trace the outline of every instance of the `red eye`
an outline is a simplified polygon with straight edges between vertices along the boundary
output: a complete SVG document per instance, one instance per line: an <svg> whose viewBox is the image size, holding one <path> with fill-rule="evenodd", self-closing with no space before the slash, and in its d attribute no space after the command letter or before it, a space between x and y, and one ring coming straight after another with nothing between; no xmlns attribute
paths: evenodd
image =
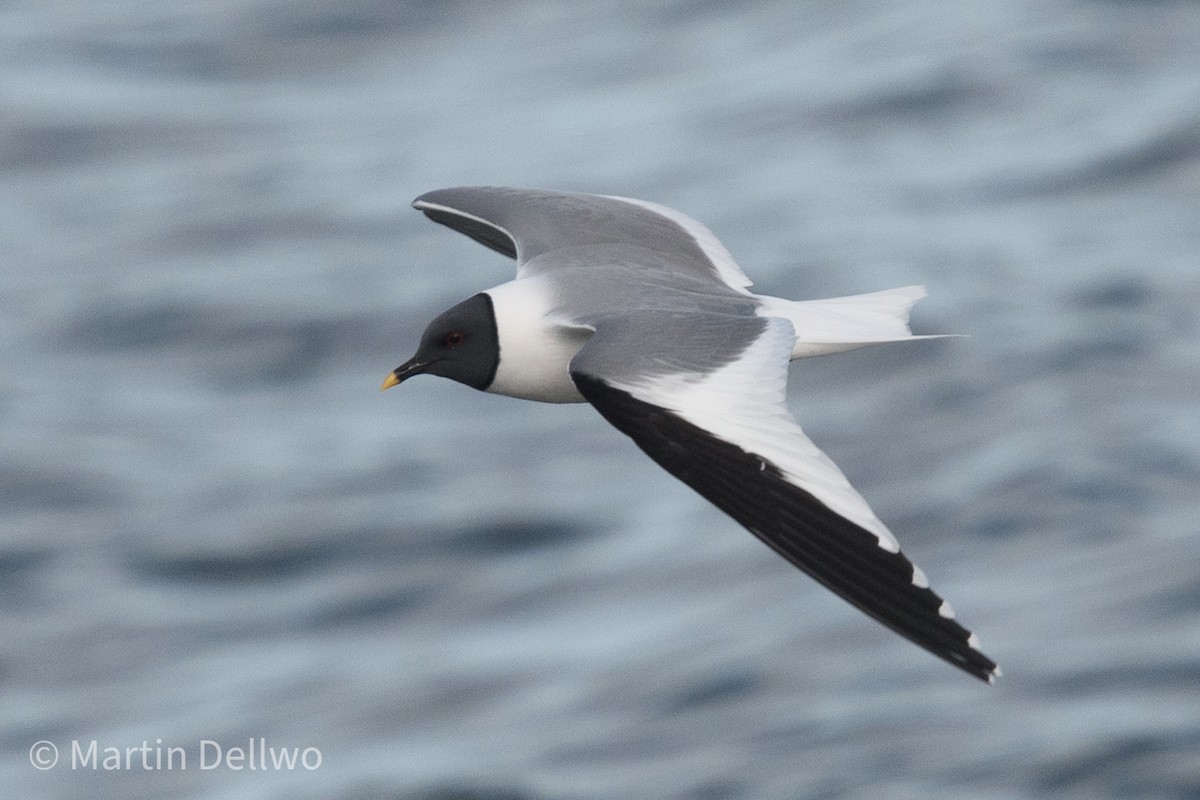
<svg viewBox="0 0 1200 800"><path fill-rule="evenodd" d="M443 341L445 345L452 348L461 345L465 338L464 334L460 331L451 331L445 335Z"/></svg>

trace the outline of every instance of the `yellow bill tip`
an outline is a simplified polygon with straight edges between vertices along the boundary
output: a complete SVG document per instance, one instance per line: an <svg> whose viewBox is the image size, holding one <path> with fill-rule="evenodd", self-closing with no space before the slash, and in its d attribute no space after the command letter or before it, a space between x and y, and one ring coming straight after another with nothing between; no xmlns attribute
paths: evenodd
<svg viewBox="0 0 1200 800"><path fill-rule="evenodd" d="M400 380L394 372L388 374L381 386L381 391L386 390L400 383Z"/></svg>

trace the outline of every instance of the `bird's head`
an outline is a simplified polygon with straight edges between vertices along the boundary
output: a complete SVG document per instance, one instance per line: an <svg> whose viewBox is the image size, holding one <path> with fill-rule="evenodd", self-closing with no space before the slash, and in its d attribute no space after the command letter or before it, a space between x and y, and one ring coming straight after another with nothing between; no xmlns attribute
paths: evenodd
<svg viewBox="0 0 1200 800"><path fill-rule="evenodd" d="M448 378L480 390L486 389L493 381L499 361L499 348L497 328L491 298L482 292L454 306L434 319L425 330L416 354L388 375L381 388L386 390L415 375L424 373Z"/></svg>

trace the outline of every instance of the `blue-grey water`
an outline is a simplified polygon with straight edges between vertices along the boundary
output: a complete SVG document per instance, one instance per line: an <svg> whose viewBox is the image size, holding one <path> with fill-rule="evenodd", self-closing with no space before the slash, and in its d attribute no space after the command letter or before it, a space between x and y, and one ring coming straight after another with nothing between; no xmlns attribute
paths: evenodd
<svg viewBox="0 0 1200 800"><path fill-rule="evenodd" d="M0 4L0 779L6 798L545 798L660 798L1197 798L1200 787L1200 4L1185 2L506 2L17 0ZM472 182L529 185L637 196L679 208L712 226L763 292L802 299L927 283L916 329L969 335L797 363L790 403L811 436L839 462L1006 671L994 689L973 681L867 619L808 580L653 464L587 407L527 404L427 378L380 395L380 379L411 354L425 321L451 303L509 278L513 264L407 208L421 191ZM218 756L251 743L306 752L312 769L251 769ZM41 771L29 759L41 739L59 749L58 763ZM170 747L184 750L186 765L155 764ZM107 747L122 752L119 770L99 764Z"/></svg>

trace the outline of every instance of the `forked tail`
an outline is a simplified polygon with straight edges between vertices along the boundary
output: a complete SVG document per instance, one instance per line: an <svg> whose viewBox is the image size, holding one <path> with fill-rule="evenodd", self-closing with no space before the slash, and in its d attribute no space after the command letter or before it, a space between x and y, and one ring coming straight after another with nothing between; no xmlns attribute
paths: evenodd
<svg viewBox="0 0 1200 800"><path fill-rule="evenodd" d="M908 322L912 305L927 294L923 286L909 286L877 292L817 300L795 301L766 296L758 296L762 302L761 315L787 318L792 323L797 336L791 359L841 352L871 345L926 338L939 338L944 335L913 335Z"/></svg>

